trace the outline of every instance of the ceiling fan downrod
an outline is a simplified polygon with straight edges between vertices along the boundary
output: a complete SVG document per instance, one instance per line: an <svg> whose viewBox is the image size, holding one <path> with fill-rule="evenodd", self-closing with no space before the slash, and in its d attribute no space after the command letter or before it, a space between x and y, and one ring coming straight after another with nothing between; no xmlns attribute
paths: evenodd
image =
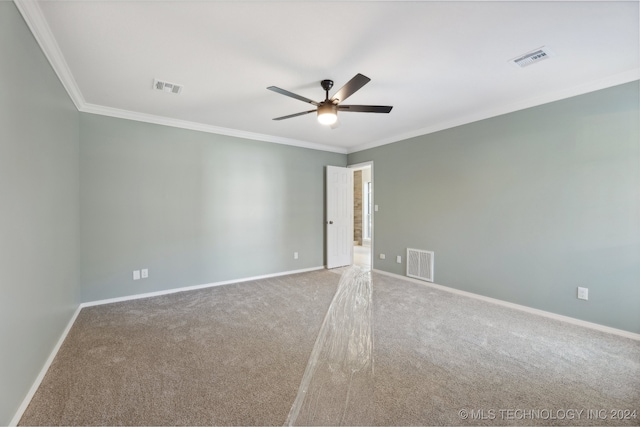
<svg viewBox="0 0 640 427"><path fill-rule="evenodd" d="M334 82L331 80L322 80L321 82L321 86L325 91L326 94L325 101L329 101L329 97L328 94L329 90L333 87Z"/></svg>

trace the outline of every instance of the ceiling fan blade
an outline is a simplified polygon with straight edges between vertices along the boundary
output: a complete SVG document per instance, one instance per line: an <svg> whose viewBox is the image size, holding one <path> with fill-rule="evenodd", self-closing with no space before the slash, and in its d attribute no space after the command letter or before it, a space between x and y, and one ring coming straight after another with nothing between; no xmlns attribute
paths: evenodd
<svg viewBox="0 0 640 427"><path fill-rule="evenodd" d="M317 102L307 98L288 91L274 86L271 86L267 88L267 89L283 95L291 97L313 105L318 106L321 104Z"/></svg>
<svg viewBox="0 0 640 427"><path fill-rule="evenodd" d="M333 101L342 102L361 88L371 80L371 79L361 74L357 74L338 91L331 99Z"/></svg>
<svg viewBox="0 0 640 427"><path fill-rule="evenodd" d="M272 119L275 120L282 120L291 118L299 116L304 115L318 111L316 110L310 110L308 111L302 112L285 116L284 116Z"/></svg>
<svg viewBox="0 0 640 427"><path fill-rule="evenodd" d="M383 106L361 105L338 105L338 110L348 112L359 112L382 113L388 113L392 110L393 106Z"/></svg>

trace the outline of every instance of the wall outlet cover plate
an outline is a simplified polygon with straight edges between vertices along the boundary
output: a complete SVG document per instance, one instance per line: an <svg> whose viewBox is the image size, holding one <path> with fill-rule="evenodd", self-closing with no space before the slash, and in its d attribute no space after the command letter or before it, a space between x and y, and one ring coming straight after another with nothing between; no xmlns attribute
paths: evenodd
<svg viewBox="0 0 640 427"><path fill-rule="evenodd" d="M580 287L578 287L577 290L577 298L580 299L584 300L588 300L588 288Z"/></svg>

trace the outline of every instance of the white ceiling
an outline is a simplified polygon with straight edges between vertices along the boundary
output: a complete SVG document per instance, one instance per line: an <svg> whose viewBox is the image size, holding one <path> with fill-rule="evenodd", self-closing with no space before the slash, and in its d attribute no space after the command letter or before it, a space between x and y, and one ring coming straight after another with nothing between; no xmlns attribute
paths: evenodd
<svg viewBox="0 0 640 427"><path fill-rule="evenodd" d="M640 78L640 14L638 1L464 1L120 1L48 1L14 0L79 110L255 139L342 152L352 152L626 82ZM340 126L334 130L320 125L313 114L277 122L271 118L313 109L310 105L266 90L271 84L321 102L325 98L319 80L330 79L336 81L331 95L358 72L373 79L348 100L348 104L393 105L391 114L339 113ZM547 60L520 69L507 61L544 45L555 54ZM179 96L151 90L154 77L185 86Z"/></svg>

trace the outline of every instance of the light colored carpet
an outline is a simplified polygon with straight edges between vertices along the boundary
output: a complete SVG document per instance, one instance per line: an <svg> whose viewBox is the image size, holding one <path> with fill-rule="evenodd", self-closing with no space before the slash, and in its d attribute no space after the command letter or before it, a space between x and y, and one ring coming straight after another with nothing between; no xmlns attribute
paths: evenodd
<svg viewBox="0 0 640 427"><path fill-rule="evenodd" d="M325 270L302 274L186 292L83 309L21 420L22 425L283 425L294 400L319 329L341 276ZM375 425L640 425L640 413L625 420L611 419L615 411L640 411L640 342L591 330L434 289L419 284L374 274L373 287Z"/></svg>

